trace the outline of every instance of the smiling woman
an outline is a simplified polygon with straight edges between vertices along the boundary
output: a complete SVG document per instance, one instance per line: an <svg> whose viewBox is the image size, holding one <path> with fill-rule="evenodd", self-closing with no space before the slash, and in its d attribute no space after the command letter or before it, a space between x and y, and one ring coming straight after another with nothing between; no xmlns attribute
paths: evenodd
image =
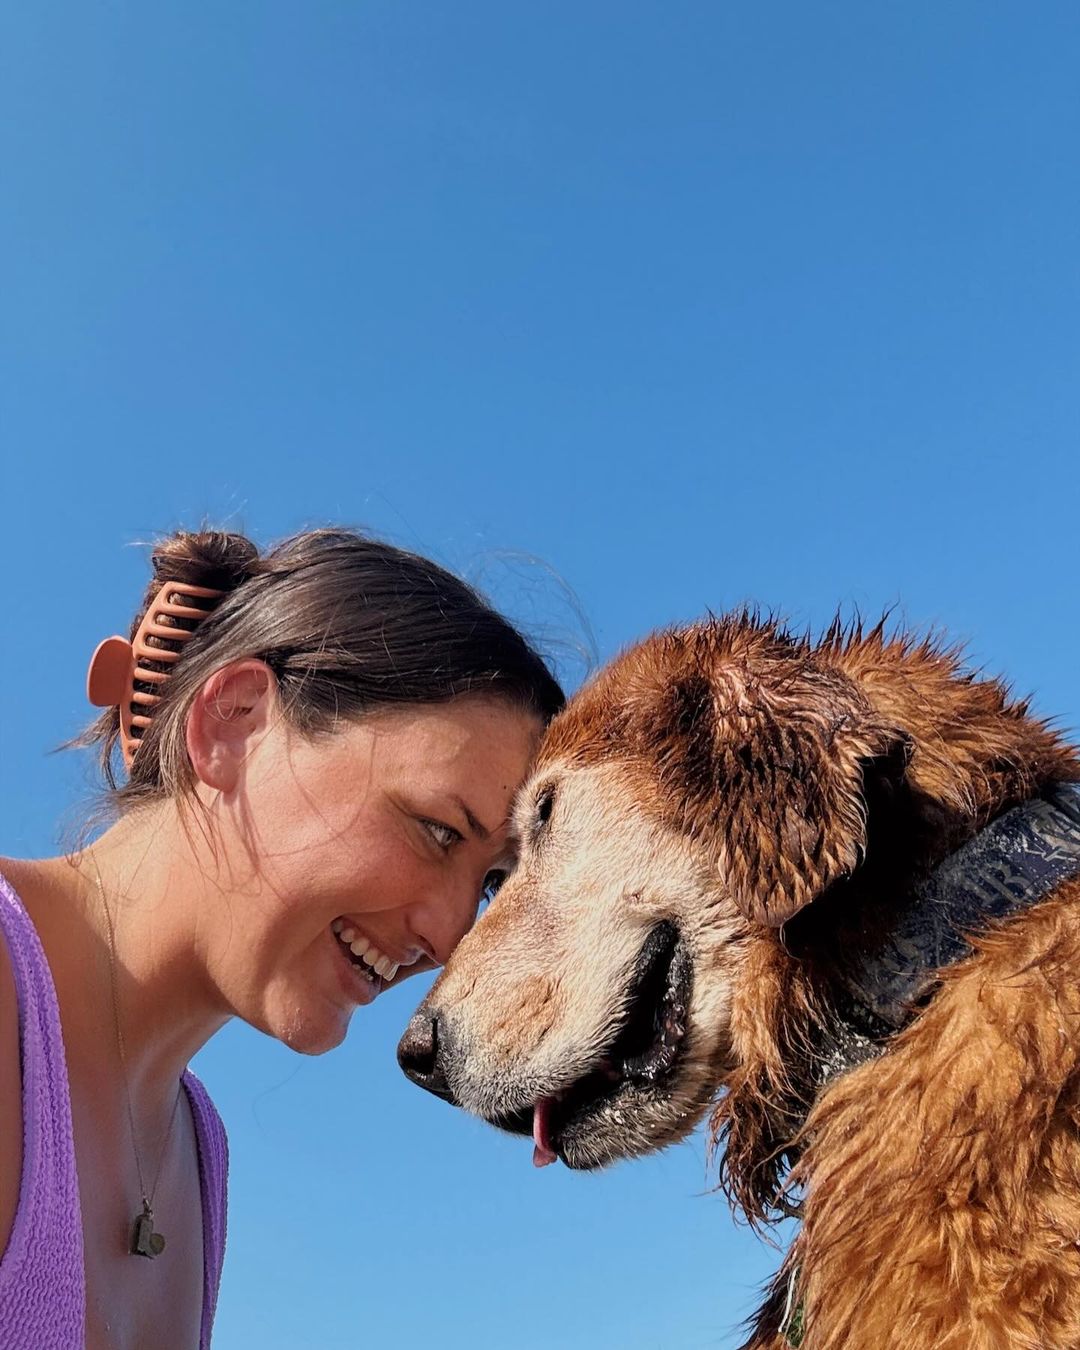
<svg viewBox="0 0 1080 1350"><path fill-rule="evenodd" d="M90 669L89 694L105 710L81 743L99 746L117 820L91 845L68 857L0 864L0 1344L37 1350L208 1345L220 1273L225 1221L225 1139L221 1121L186 1063L227 1020L236 1016L303 1053L320 1053L341 1043L353 1012L390 985L446 960L509 865L507 816L542 729L564 700L546 665L518 632L465 584L428 561L348 531L309 531L260 556L249 540L224 533L178 534L154 550L154 576L130 636L103 642Z"/></svg>

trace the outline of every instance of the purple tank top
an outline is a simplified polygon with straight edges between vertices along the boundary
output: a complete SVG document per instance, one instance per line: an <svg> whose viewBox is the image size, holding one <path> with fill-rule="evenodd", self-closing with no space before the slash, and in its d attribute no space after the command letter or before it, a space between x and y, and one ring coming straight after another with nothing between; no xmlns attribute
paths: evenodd
<svg viewBox="0 0 1080 1350"><path fill-rule="evenodd" d="M55 986L37 932L13 889L0 875L0 938L5 939L17 993L23 1096L23 1163L18 1205L7 1247L0 1261L0 1345L6 1350L85 1350L85 1289L81 1213L72 1126L68 1078ZM182 1078L191 1107L197 1140L203 1225L204 1277L200 1350L209 1348L225 1245L227 1178L227 1142L223 1125L202 1084L188 1071Z"/></svg>

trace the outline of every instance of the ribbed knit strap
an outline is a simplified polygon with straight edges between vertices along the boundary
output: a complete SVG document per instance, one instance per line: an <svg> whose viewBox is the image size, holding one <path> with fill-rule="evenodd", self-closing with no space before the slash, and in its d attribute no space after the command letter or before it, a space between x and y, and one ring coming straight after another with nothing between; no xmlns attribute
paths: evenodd
<svg viewBox="0 0 1080 1350"><path fill-rule="evenodd" d="M209 1350L225 1250L227 1219L228 1144L224 1126L204 1087L195 1075L187 1070L183 1078L194 1121L198 1148L203 1225L204 1281L200 1344L200 1350Z"/></svg>
<svg viewBox="0 0 1080 1350"><path fill-rule="evenodd" d="M49 967L35 928L12 887L0 876L0 935L6 944L17 996L22 1077L23 1157L18 1207L7 1247L0 1262L0 1344L7 1350L84 1350L85 1299L82 1227L67 1071L57 999Z"/></svg>

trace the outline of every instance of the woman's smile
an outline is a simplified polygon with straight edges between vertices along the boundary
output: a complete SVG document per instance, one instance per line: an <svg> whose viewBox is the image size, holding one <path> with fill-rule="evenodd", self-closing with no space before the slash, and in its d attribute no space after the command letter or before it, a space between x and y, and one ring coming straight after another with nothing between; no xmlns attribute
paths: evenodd
<svg viewBox="0 0 1080 1350"><path fill-rule="evenodd" d="M331 931L340 947L351 963L370 979L381 981L381 987L387 987L393 982L400 971L406 971L420 961L425 954L421 949L414 948L401 952L387 952L365 933L358 922L347 916L335 920L331 926Z"/></svg>
<svg viewBox="0 0 1080 1350"><path fill-rule="evenodd" d="M349 946L342 942L339 936L331 930L328 936L335 953L334 959L339 981L350 1003L360 1006L366 1006L374 1001L384 987L384 978L352 953ZM336 920L334 928L343 921Z"/></svg>

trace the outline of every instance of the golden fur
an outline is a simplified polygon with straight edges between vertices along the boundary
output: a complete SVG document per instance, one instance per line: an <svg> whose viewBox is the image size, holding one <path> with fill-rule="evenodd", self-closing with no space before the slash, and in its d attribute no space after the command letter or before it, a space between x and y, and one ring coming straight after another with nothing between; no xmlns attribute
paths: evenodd
<svg viewBox="0 0 1080 1350"><path fill-rule="evenodd" d="M946 971L931 1002L877 1059L818 1089L813 1046L830 1019L846 956L888 929L890 913L921 877L996 815L1059 781L1080 779L1077 754L998 682L964 673L955 654L929 642L836 628L816 645L746 613L649 638L600 673L552 724L517 811L523 851L518 871L455 956L418 1016L439 1018L449 1065L446 1095L495 1121L596 1071L625 1006L626 971L648 923L671 918L694 961L689 1043L675 1082L630 1113L609 1112L562 1148L572 1166L591 1166L658 1147L685 1133L709 1106L723 1186L753 1223L766 1223L801 1195L802 1228L745 1344L755 1350L787 1346L781 1327L790 1298L801 1305L804 1350L991 1350L1080 1347L1080 880L1063 884L1048 899L973 941L973 954ZM550 821L535 814L546 793L557 794Z"/></svg>

